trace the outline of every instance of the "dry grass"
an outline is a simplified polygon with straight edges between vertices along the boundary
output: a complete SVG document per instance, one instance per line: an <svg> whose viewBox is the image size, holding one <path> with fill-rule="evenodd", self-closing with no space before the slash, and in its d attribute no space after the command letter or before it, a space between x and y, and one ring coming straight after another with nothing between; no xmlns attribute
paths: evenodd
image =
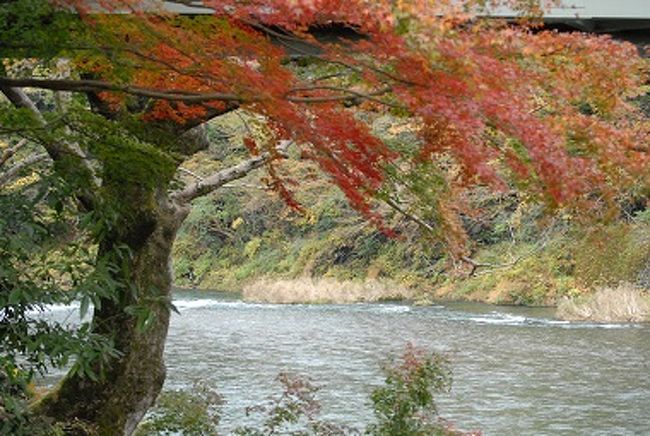
<svg viewBox="0 0 650 436"><path fill-rule="evenodd" d="M575 300L567 299L562 300L558 306L556 314L559 319L574 321L617 322L639 322L650 321L650 302L647 292L630 284L622 284L614 288L609 287L600 289L587 299L579 299Z"/></svg>
<svg viewBox="0 0 650 436"><path fill-rule="evenodd" d="M286 304L295 303L339 303L372 302L391 299L409 299L413 297L413 292L405 287L389 282L374 280L368 280L364 282L343 281L327 278L317 279L303 278L295 279L259 279L243 287L242 295L244 300L249 301Z"/></svg>

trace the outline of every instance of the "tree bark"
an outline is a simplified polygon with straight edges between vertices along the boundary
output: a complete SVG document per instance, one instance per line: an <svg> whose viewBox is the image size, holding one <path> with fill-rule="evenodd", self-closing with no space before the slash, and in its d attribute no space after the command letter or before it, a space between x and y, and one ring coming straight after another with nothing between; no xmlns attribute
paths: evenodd
<svg viewBox="0 0 650 436"><path fill-rule="evenodd" d="M99 258L116 252L120 246L128 246L131 256L116 274L116 279L130 285L121 291L117 299L106 299L94 312L92 323L93 332L112 339L121 356L102 367L96 367L103 377L96 381L80 375L69 375L35 407L35 411L70 427L68 434L131 435L147 411L154 403L165 380L163 353L169 324L172 280L171 263L171 250L178 230L188 213L190 202L197 197L205 195L234 180L239 179L274 158L283 157L289 142L279 145L275 154L267 153L253 157L229 168L218 171L204 180L169 194L161 187L156 194L137 182L128 183L105 176L102 187L107 193L106 198L119 199L119 205L115 205L122 221L120 225L114 224L109 236L99 242ZM127 313L126 308L136 306L149 309L154 316L146 331L138 328L137 316Z"/></svg>
<svg viewBox="0 0 650 436"><path fill-rule="evenodd" d="M169 303L171 295L172 276L170 254L177 231L187 214L187 208L177 206L163 197L154 210L147 212L147 218L140 217L127 232L122 232L118 239L102 241L100 245L100 255L120 244L126 244L131 250L130 260L121 273L126 272L135 288L123 290L117 301L103 300L100 309L95 309L92 322L93 331L113 339L116 348L123 354L103 368L103 377L96 381L80 376L66 376L58 387L39 404L37 411L60 422L81 422L90 424L92 431L76 429L78 433L96 433L100 435L131 435L148 409L154 404L165 380L165 368L163 355L170 317ZM149 308L153 315L152 323L146 329L138 328L136 317L127 313L124 309L133 305Z"/></svg>

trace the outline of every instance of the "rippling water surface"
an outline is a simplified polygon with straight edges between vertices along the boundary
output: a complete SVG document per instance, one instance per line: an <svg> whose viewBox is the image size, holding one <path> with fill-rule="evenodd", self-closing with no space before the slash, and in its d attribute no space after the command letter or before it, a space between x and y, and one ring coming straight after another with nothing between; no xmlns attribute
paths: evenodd
<svg viewBox="0 0 650 436"><path fill-rule="evenodd" d="M485 435L650 435L650 325L583 324L554 321L547 310L504 308L473 304L419 307L402 304L302 305L248 304L221 294L176 292L175 304L179 311L172 319L166 354L168 373L166 389L188 387L194 379L215 387L226 399L222 424L225 432L243 422L245 407L260 403L269 395L281 391L274 379L279 372L287 371L310 376L322 388L319 393L325 418L362 428L372 417L367 400L370 391L382 382L380 365L389 355L401 353L406 342L446 353L452 361L454 378L451 394L439 397L440 414L465 430L482 429Z"/></svg>
<svg viewBox="0 0 650 436"><path fill-rule="evenodd" d="M177 293L175 303L182 314L173 316L167 351L168 388L180 387L195 377L216 386L228 402L224 411L226 428L240 420L245 406L257 403L279 388L273 381L278 372L287 370L311 376L322 388L320 395L327 418L355 425L371 419L367 394L382 381L380 364L388 355L399 353L406 342L447 353L453 362L454 381L452 392L440 399L441 414L465 429L481 428L486 435L563 434L650 434L650 329L647 325L577 324L551 320L549 311L529 309L517 310L470 304L424 307L394 304L322 305L284 305L250 304L216 295Z"/></svg>

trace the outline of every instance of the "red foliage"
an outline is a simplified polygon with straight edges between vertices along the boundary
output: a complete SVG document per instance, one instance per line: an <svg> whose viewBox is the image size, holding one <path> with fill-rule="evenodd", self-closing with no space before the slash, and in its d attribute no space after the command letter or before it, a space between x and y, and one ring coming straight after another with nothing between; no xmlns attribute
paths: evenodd
<svg viewBox="0 0 650 436"><path fill-rule="evenodd" d="M102 65L94 58L91 70L109 81L173 93L197 95L219 93L235 98L241 107L265 117L277 141L290 138L303 147L303 155L317 163L343 191L353 207L373 221L382 223L371 202L384 181L384 163L405 158L392 151L339 102L354 95L337 88L337 82L318 82L299 78L285 65L286 51L298 35L320 49L319 61L337 66L361 82L355 90L398 107L416 120L422 145L417 159L436 159L448 155L462 171L448 182L455 188L480 184L503 190L513 181L527 180L532 194L554 206L594 203L593 198L610 199L639 180L647 185L650 154L637 146L648 143L649 121L627 102L646 80L647 68L632 45L581 33L557 33L476 20L470 11L458 9L458 2L439 1L435 10L427 0L205 0L215 12L213 17L180 18L167 12L140 9L141 2L130 0L102 0L104 9L132 10L131 15L88 15L85 0L58 0L63 4L75 6L94 29L100 54L111 48ZM157 100L145 119L167 118L179 123L206 115L209 108L224 107L224 97L195 104ZM359 41L317 42L308 32L310 28L334 23L352 28L363 37ZM272 169L273 187L294 207L294 200ZM505 3L533 6L536 12L537 2L512 0ZM86 51L76 61L81 69L88 62ZM246 141L251 153L259 153L257 144ZM273 44L269 34L279 38L280 43ZM450 218L449 228L460 231ZM449 205L441 216L451 216ZM385 93L372 93L383 86Z"/></svg>

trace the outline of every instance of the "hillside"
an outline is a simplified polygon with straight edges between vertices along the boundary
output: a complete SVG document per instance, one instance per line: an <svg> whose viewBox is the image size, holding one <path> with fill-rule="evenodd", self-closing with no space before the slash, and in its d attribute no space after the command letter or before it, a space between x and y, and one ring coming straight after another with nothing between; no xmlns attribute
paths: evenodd
<svg viewBox="0 0 650 436"><path fill-rule="evenodd" d="M282 166L288 175L303 181L297 191L297 198L305 208L303 215L292 210L272 192L266 189L261 171L197 202L181 231L174 248L176 286L244 292L244 297L253 300L287 302L336 302L404 298L424 303L436 299L468 300L502 304L555 306L565 297L574 298L592 294L596 289L627 283L646 292L650 287L650 214L642 192L625 204L622 216L605 224L584 224L568 214L543 219L543 210L515 193L495 194L475 190L470 199L473 213L463 216L463 223L470 238L471 255L463 261L452 261L442 245L405 217L387 211L387 223L398 231L399 238L389 238L351 210L341 192L317 176L313 166L294 156ZM187 167L196 176L211 167L228 165L223 147L244 153L245 149L239 142L243 132L252 125L237 115L211 128L213 147Z"/></svg>

